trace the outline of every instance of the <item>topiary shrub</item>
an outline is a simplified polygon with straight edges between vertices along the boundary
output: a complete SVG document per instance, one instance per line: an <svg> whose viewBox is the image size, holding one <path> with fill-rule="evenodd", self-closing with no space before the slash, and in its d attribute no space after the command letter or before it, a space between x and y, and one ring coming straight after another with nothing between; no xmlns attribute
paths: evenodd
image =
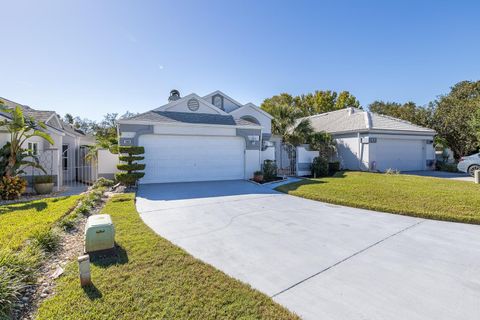
<svg viewBox="0 0 480 320"><path fill-rule="evenodd" d="M0 181L0 197L5 200L10 200L17 199L25 192L27 184L26 180L19 176L15 176L11 177L3 176Z"/></svg>
<svg viewBox="0 0 480 320"><path fill-rule="evenodd" d="M140 154L144 154L144 147L138 146L119 146L119 153L125 154L119 157L120 160L127 163L122 163L117 165L118 169L125 172L117 173L115 176L116 180L127 186L132 186L136 184L138 180L144 176L145 172L139 172L139 170L144 170L146 165L133 162L136 161L142 160L145 158L143 156L139 156Z"/></svg>
<svg viewBox="0 0 480 320"><path fill-rule="evenodd" d="M312 174L314 178L320 177L324 177L328 175L328 161L325 159L321 157L315 157L313 160L311 167L312 171Z"/></svg>
<svg viewBox="0 0 480 320"><path fill-rule="evenodd" d="M144 170L145 168L145 164L134 163L132 164L121 164L117 165L117 168L120 170L125 171Z"/></svg>

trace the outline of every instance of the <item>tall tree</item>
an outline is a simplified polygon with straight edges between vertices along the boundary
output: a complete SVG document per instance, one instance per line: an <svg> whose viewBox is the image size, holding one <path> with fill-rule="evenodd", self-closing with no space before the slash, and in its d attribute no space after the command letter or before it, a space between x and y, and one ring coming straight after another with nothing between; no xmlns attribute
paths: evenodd
<svg viewBox="0 0 480 320"><path fill-rule="evenodd" d="M64 116L64 121L69 124L73 125L74 123L74 118L70 113L66 113Z"/></svg>
<svg viewBox="0 0 480 320"><path fill-rule="evenodd" d="M451 90L447 95L440 96L434 103L436 109L434 118L435 124L435 129L441 137L445 139L457 159L462 156L470 154L478 150L479 145L479 141L474 123L477 115L479 115L480 101L480 81L463 81L454 85Z"/></svg>
<svg viewBox="0 0 480 320"><path fill-rule="evenodd" d="M328 112L338 110L349 107L362 108L359 102L352 94L347 91L343 91L339 93L332 91L328 90L326 91L316 91L313 93L304 94L299 96L295 98L295 103L297 107L301 109L303 114L307 116Z"/></svg>
<svg viewBox="0 0 480 320"><path fill-rule="evenodd" d="M393 102L376 101L369 105L369 110L372 112L397 118L408 121L414 124L421 126L432 128L434 127L434 108L432 104L427 107L418 106L413 102L409 102L402 104Z"/></svg>

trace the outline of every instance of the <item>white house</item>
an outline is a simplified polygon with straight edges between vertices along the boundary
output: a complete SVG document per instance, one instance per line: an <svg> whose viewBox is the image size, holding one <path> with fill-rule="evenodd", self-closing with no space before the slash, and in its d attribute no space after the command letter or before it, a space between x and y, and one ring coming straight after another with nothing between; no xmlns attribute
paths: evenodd
<svg viewBox="0 0 480 320"><path fill-rule="evenodd" d="M37 110L25 105L20 104L4 98L0 98L4 105L9 108L20 107L26 117L32 117L37 121L45 123L47 129L42 129L52 137L54 144L52 145L41 137L34 137L30 138L24 143L23 147L29 149L38 159L40 163L49 175L53 175L56 185L59 186L75 182L85 182L89 183L96 178L96 167L86 160L85 156L88 146L95 144L95 140L93 136L88 135L66 123L53 111ZM27 167L25 177L31 187L32 176L46 174L39 170ZM0 147L10 140L10 136L5 128L0 128ZM0 112L0 119L10 119L11 115L8 113Z"/></svg>
<svg viewBox="0 0 480 320"><path fill-rule="evenodd" d="M436 131L418 126L406 121L354 108L347 108L339 110L307 117L316 131L323 131L331 133L337 144L338 159L343 169L358 170L385 171L390 168L402 171L430 170L434 169L435 153L433 146L433 141Z"/></svg>
<svg viewBox="0 0 480 320"><path fill-rule="evenodd" d="M145 176L139 183L154 183L246 179L251 178L255 170L260 170L264 160L275 154L264 145L271 135L271 116L252 103L242 104L220 91L216 91L202 97L194 93L181 97L177 90L172 90L167 104L147 112L119 121L120 145L138 145L145 147Z"/></svg>

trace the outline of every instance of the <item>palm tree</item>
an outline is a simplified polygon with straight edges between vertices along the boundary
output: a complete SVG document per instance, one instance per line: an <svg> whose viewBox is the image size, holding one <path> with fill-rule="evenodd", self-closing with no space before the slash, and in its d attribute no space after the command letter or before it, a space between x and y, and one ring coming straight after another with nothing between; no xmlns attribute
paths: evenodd
<svg viewBox="0 0 480 320"><path fill-rule="evenodd" d="M309 136L314 132L310 122L308 119L300 119L303 115L302 111L288 104L282 104L277 106L270 111L273 117L272 122L272 133L281 136L284 143L290 144L296 146L303 143L306 143Z"/></svg>
<svg viewBox="0 0 480 320"><path fill-rule="evenodd" d="M32 137L41 137L53 145L54 143L53 139L45 132L39 130L39 128L45 129L46 125L41 122L36 122L33 117L25 117L21 108L17 106L14 108L9 108L5 107L3 101L0 101L0 111L10 115L11 119L0 120L0 127L5 128L10 134L10 139L8 149L8 154L4 174L7 177L11 177L17 175L21 166L31 166L44 170L38 163L37 161L28 161L24 159L29 156L26 149L22 149L22 145L26 142L26 140Z"/></svg>

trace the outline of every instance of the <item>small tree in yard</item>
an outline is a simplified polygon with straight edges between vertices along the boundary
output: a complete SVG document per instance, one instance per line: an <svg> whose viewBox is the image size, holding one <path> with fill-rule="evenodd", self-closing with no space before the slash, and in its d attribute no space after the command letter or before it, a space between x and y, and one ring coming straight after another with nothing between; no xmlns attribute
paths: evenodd
<svg viewBox="0 0 480 320"><path fill-rule="evenodd" d="M135 162L145 159L140 155L144 154L144 147L136 146L119 146L119 153L122 154L119 158L119 160L125 163L117 164L117 168L124 172L117 173L115 176L118 181L127 186L131 186L135 185L137 181L146 174L143 172L139 172L139 170L144 170L146 165Z"/></svg>
<svg viewBox="0 0 480 320"><path fill-rule="evenodd" d="M31 137L39 137L47 141L53 146L54 142L48 134L40 129L46 129L45 123L37 122L34 118L25 116L20 107L10 108L5 107L4 103L0 99L0 111L9 115L10 119L0 120L0 128L7 131L10 135L10 139L4 146L0 148L0 197L3 199L14 199L18 198L25 192L27 183L20 175L25 173L23 169L27 167L33 167L45 172L35 156L31 154L31 150L28 150L22 147Z"/></svg>

